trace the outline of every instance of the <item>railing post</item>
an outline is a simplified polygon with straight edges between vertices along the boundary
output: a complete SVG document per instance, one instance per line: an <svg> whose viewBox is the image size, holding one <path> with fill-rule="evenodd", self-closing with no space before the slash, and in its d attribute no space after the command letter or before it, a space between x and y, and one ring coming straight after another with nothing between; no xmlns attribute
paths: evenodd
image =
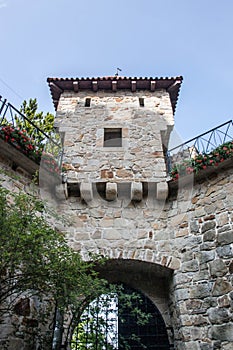
<svg viewBox="0 0 233 350"><path fill-rule="evenodd" d="M60 350L62 345L63 326L63 316L57 306L56 305L55 311L54 324L53 333L52 346L52 350Z"/></svg>
<svg viewBox="0 0 233 350"><path fill-rule="evenodd" d="M2 101L2 106L0 108L0 115L1 115L4 108L7 100L5 98L3 102ZM0 96L0 101L2 97L3 96Z"/></svg>
<svg viewBox="0 0 233 350"><path fill-rule="evenodd" d="M167 151L166 154L166 158L167 168L167 172L170 173L172 166L171 155L169 151Z"/></svg>

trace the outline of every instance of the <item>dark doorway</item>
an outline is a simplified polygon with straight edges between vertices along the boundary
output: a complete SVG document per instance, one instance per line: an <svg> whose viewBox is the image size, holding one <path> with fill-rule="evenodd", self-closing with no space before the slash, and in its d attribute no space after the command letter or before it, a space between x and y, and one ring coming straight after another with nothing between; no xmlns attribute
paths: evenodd
<svg viewBox="0 0 233 350"><path fill-rule="evenodd" d="M158 309L147 296L138 291L125 286L121 286L120 293L116 292L100 296L99 298L90 303L83 313L74 331L71 346L71 350L83 350L87 349L96 350L137 350L141 349L165 350L170 348L166 327L161 314Z"/></svg>
<svg viewBox="0 0 233 350"><path fill-rule="evenodd" d="M132 308L128 307L127 303L119 303L118 310L118 328L119 346L119 350L125 350L125 344L128 344L130 350L149 349L157 350L170 349L166 327L161 314L158 309L147 296L138 291L136 291L128 287L124 287L126 294L131 295L135 294L136 297L132 299ZM138 319L138 315L148 315L148 318L144 321ZM136 314L133 310L137 310Z"/></svg>

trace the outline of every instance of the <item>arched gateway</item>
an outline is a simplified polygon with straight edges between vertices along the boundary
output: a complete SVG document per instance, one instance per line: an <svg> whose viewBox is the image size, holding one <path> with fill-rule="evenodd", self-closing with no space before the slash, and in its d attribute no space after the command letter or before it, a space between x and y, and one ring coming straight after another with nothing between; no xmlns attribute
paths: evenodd
<svg viewBox="0 0 233 350"><path fill-rule="evenodd" d="M164 321L170 345L179 350L188 349L196 350L231 349L233 339L232 308L232 221L233 186L232 173L232 158L228 160L221 159L221 164L199 172L194 181L192 174L178 181L172 181L168 176L166 156L170 135L174 125L174 115L182 77L168 78L131 78L115 77L68 79L49 78L48 81L56 111L56 127L63 136L64 142L64 173L63 184L56 187L56 194L61 204L59 210L70 221L70 225L65 231L70 245L81 253L85 259L89 259L90 252L104 255L110 259L106 270L100 272L111 281L124 283L149 298L158 309Z"/></svg>
<svg viewBox="0 0 233 350"><path fill-rule="evenodd" d="M99 349L104 345L103 349L132 349L172 349L174 343L173 330L170 317L169 305L170 301L169 292L169 287L172 277L172 270L156 264L147 263L136 260L135 261L119 259L109 260L105 266L99 269L100 275L108 280L111 285L117 285L117 290L107 295L100 296L99 300L92 301L83 312L83 316L73 315L65 325L63 337L64 348L78 350L88 348Z"/></svg>
<svg viewBox="0 0 233 350"><path fill-rule="evenodd" d="M65 171L62 185L57 186L57 196L61 201L61 213L69 217L70 227L65 231L70 245L81 252L84 258L89 259L89 252L101 254L109 258L108 266L100 273L111 282L122 283L142 293L145 306L150 308L156 316L157 326L150 324L143 337L147 348L156 349L166 349L174 343L170 315L170 307L172 301L169 295L170 291L171 277L173 270L179 267L180 262L173 250L169 241L172 233L167 230L161 231L158 236L157 226L162 224L164 209L168 193L167 174L165 156L174 122L173 116L182 78L141 78L107 77L106 78L68 79L48 79L54 103L57 110L55 125L64 138L64 149L63 160ZM134 327L129 325L124 326L119 324L119 329L122 334ZM156 334L156 326L163 328L162 335ZM130 349L136 349L136 345L131 345Z"/></svg>
<svg viewBox="0 0 233 350"><path fill-rule="evenodd" d="M90 259L90 252L108 257L107 265L98 272L112 284L122 284L140 295L144 314L154 314L153 323L135 331L138 325L130 315L129 310L124 313L130 322L119 323L119 331L130 341L133 334L137 338L140 334L146 347L182 350L232 350L233 338L233 278L233 175L232 148L233 136L230 132L231 121L200 136L198 140L202 141L208 133L207 149L200 154L193 145L185 151L196 159L194 163L186 163L181 161L186 152L180 152L175 155L181 167L171 172L173 179L169 176L170 163L166 159L169 138L174 125L174 114L182 78L132 78L114 77L69 79L48 78L56 113L55 124L62 137L64 145L64 169L62 183L44 181L40 182L40 193L55 202L57 214L61 214L69 224L65 227L59 222L59 230L63 229L69 243L73 248L81 253L84 259ZM4 170L0 176L6 188L26 188L22 167L29 175L35 171L35 164L21 154L20 159L16 153L1 139L0 167ZM27 328L34 313L33 300L27 310L20 315L20 323L6 319L0 325L0 344L10 350L20 349L29 350L27 341L18 330L22 326ZM59 312L56 324L64 330L61 349L70 350L73 331L78 323L68 322L60 325ZM194 164L199 171L193 175L194 168L186 165ZM49 186L52 191L51 199L47 192ZM50 324L42 327L50 332ZM131 349L135 349L136 343L130 343ZM40 170L40 181L45 174ZM221 143L215 144L220 135ZM118 340L116 347L123 347ZM74 346L80 345L75 339ZM213 152L208 154L209 146ZM179 170L184 176L178 176Z"/></svg>
<svg viewBox="0 0 233 350"><path fill-rule="evenodd" d="M165 323L157 307L153 304L149 298L140 292L128 287L125 284L119 291L111 294L102 295L91 303L83 312L74 328L70 344L72 350L78 350L85 349L108 350L112 350L116 349L123 350L127 349L136 350L140 349L167 350L171 349L169 343L167 331Z"/></svg>

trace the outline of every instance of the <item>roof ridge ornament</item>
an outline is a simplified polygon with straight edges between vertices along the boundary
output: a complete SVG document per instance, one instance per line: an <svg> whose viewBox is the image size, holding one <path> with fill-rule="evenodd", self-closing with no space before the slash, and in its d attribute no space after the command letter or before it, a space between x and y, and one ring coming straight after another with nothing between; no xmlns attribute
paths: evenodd
<svg viewBox="0 0 233 350"><path fill-rule="evenodd" d="M116 78L119 74L120 71L121 73L122 69L121 68L117 68L117 70L115 74L115 76Z"/></svg>

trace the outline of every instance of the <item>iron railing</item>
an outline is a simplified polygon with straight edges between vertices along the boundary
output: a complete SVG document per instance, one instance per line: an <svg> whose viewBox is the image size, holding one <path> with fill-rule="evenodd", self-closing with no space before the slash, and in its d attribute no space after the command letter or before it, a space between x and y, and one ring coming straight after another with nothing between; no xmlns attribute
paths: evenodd
<svg viewBox="0 0 233 350"><path fill-rule="evenodd" d="M233 140L233 120L230 120L210 130L179 145L168 150L167 153L167 164L168 172L170 172L172 168L175 164L180 164L187 160L191 159L195 159L196 156L201 155L208 154L219 146Z"/></svg>
<svg viewBox="0 0 233 350"><path fill-rule="evenodd" d="M58 134L54 132L52 137L48 135L42 130L33 122L30 120L21 112L5 99L0 96L0 130L4 126L9 125L13 127L17 127L20 123L20 128L24 128L28 124L33 127L33 132L31 135L32 139L38 135L40 135L41 142L43 147L44 151L52 154L56 160L59 166L61 166L63 151L62 143L61 139Z"/></svg>

